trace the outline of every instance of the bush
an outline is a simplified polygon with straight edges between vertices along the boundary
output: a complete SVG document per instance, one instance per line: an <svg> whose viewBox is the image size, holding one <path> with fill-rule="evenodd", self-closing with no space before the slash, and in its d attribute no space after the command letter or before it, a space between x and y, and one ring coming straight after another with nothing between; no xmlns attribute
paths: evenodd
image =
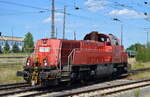
<svg viewBox="0 0 150 97"><path fill-rule="evenodd" d="M136 58L136 60L142 62L146 62L150 61L150 48L146 47L139 47L138 50Z"/></svg>
<svg viewBox="0 0 150 97"><path fill-rule="evenodd" d="M5 42L4 51L5 55L6 53L10 53L10 47L7 41Z"/></svg>
<svg viewBox="0 0 150 97"><path fill-rule="evenodd" d="M17 44L15 43L12 48L12 52L15 53L19 53L20 51L20 50Z"/></svg>
<svg viewBox="0 0 150 97"><path fill-rule="evenodd" d="M132 45L128 48L126 49L129 50L135 50L137 52L136 59L137 61L142 62L146 62L150 61L150 43L146 44L148 45L143 45L139 43L135 43L137 44Z"/></svg>

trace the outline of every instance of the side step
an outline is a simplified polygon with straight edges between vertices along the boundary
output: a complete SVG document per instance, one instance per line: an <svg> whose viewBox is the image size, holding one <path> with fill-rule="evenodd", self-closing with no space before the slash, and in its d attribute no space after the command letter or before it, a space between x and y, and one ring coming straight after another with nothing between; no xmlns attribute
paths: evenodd
<svg viewBox="0 0 150 97"><path fill-rule="evenodd" d="M66 71L62 71L61 77L61 81L65 82L66 81L70 81L71 80L70 77L70 72Z"/></svg>
<svg viewBox="0 0 150 97"><path fill-rule="evenodd" d="M70 71L68 71L68 67L64 67L61 73L61 80L62 82L66 82L71 80L70 75Z"/></svg>

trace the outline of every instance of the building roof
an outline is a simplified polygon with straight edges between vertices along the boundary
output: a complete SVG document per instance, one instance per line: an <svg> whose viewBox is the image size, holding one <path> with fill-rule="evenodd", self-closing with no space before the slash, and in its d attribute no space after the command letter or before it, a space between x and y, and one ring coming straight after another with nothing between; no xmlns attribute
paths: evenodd
<svg viewBox="0 0 150 97"><path fill-rule="evenodd" d="M5 36L0 36L0 40L12 40L19 41L23 41L25 39L21 37L17 37Z"/></svg>

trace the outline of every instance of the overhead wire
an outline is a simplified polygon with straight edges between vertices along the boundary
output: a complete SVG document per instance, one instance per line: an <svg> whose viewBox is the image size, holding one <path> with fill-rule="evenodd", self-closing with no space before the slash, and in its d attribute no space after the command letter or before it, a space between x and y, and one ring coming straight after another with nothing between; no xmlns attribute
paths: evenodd
<svg viewBox="0 0 150 97"><path fill-rule="evenodd" d="M13 2L8 1L0 0L0 3L6 4L19 6L24 7L36 9L41 10L43 10L40 12L41 11L35 13L40 13L44 10L49 11L51 11L51 9L47 8L43 8L35 6L24 4ZM113 7L114 9L114 6L117 6L125 8L130 8L134 9L132 8L134 7L123 4L120 3L115 1L116 2L112 2L116 5L111 6L110 4L108 7ZM92 20L96 20L94 19L92 19L89 17L82 16L70 13L67 12L66 15L78 17L80 18L90 20L88 19ZM62 13L64 12L59 9L54 11L56 11L57 12ZM80 7L78 8L85 11L86 8L80 8ZM77 6L75 2L73 3L75 4L74 7L76 7ZM90 6L87 6L88 9Z"/></svg>
<svg viewBox="0 0 150 97"><path fill-rule="evenodd" d="M0 3L6 4L19 6L24 7L36 9L44 10L48 10L49 12L49 9L45 8L38 7L30 5L29 5L18 3L7 1L0 0Z"/></svg>
<svg viewBox="0 0 150 97"><path fill-rule="evenodd" d="M142 19L146 20L146 21L150 19L148 19L150 16L144 14L146 13L142 11L140 11L136 8L133 8L138 6L141 7L142 6L139 6L143 4L142 3L144 4L144 1L140 4L140 3L134 3L132 0L132 4L131 2L132 6L127 4L120 3L117 1L116 1L112 3L116 4L114 6L122 7L123 8L127 8L137 12L138 15L144 17ZM140 0L140 2L141 2L141 1ZM140 9L141 9L142 8L140 8ZM143 6L144 6L144 5L143 5Z"/></svg>
<svg viewBox="0 0 150 97"><path fill-rule="evenodd" d="M6 4L19 6L24 7L36 9L41 10L51 11L51 9L38 7L30 5L17 3L13 2L0 0L0 3ZM90 20L88 19L94 20L88 17L78 15L70 13L66 13L66 15L78 17L80 18ZM59 9L58 10L54 10L56 11L54 12L65 13ZM40 14L40 11L39 12Z"/></svg>
<svg viewBox="0 0 150 97"><path fill-rule="evenodd" d="M71 8L72 10L79 11L80 10L84 12L89 12L89 10L88 9L92 6L87 6L87 8L79 7L76 2L76 0L74 0L73 4L66 4L63 2L58 2L65 5L66 5L66 6ZM95 19L90 17L84 16L83 16L79 15L81 16L77 15L68 13L67 15L79 17L81 18L91 20L89 21L93 20L96 21L94 20L98 21ZM100 16L102 15L98 13L94 13L97 17L98 16ZM106 20L105 16L103 20L105 19ZM107 20L108 20L108 19L107 18ZM105 22L106 22L106 21L105 20ZM93 14L93 13L92 13L92 14Z"/></svg>
<svg viewBox="0 0 150 97"><path fill-rule="evenodd" d="M14 15L20 15L33 14L41 14L46 12L48 11L39 11L35 12L20 12L14 13L16 12L12 13L14 12L10 13L0 13L0 16L5 16L9 15L7 16Z"/></svg>

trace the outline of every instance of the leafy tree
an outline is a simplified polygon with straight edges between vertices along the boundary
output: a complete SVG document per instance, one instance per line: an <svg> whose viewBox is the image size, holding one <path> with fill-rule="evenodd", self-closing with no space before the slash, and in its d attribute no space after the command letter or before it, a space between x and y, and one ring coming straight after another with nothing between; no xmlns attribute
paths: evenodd
<svg viewBox="0 0 150 97"><path fill-rule="evenodd" d="M10 47L7 41L5 43L4 49L4 53L9 53L10 51Z"/></svg>
<svg viewBox="0 0 150 97"><path fill-rule="evenodd" d="M142 62L146 62L150 61L150 43L146 44L148 45L143 45L139 43L137 43L132 45L128 48L126 49L129 50L133 50L137 52L136 59L138 61Z"/></svg>
<svg viewBox="0 0 150 97"><path fill-rule="evenodd" d="M147 45L147 49L148 47L150 50L150 41Z"/></svg>
<svg viewBox="0 0 150 97"><path fill-rule="evenodd" d="M146 48L141 46L142 47L138 47L137 50L137 54L136 59L137 61L146 62Z"/></svg>
<svg viewBox="0 0 150 97"><path fill-rule="evenodd" d="M24 46L25 52L30 53L32 53L34 49L34 43L32 34L29 32L25 35L24 44Z"/></svg>
<svg viewBox="0 0 150 97"><path fill-rule="evenodd" d="M147 45L147 60L150 61L150 41Z"/></svg>
<svg viewBox="0 0 150 97"><path fill-rule="evenodd" d="M20 50L17 44L15 43L12 48L12 52L15 53L19 53L20 51Z"/></svg>
<svg viewBox="0 0 150 97"><path fill-rule="evenodd" d="M131 50L138 51L139 48L141 47L145 47L145 46L139 43L136 43L132 45L128 48L127 49L127 50Z"/></svg>

